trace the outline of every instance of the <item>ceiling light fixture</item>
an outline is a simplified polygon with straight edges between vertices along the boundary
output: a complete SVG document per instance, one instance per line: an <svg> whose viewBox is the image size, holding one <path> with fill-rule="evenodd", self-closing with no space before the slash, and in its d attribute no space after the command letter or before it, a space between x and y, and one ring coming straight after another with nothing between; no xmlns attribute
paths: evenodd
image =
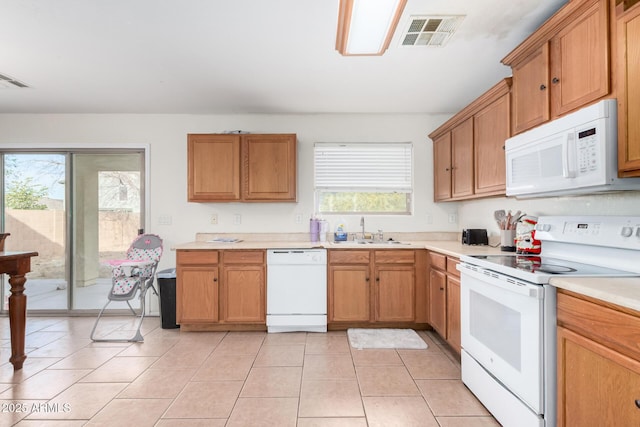
<svg viewBox="0 0 640 427"><path fill-rule="evenodd" d="M407 0L340 0L340 4L336 42L336 49L343 55L382 55L388 47Z"/></svg>

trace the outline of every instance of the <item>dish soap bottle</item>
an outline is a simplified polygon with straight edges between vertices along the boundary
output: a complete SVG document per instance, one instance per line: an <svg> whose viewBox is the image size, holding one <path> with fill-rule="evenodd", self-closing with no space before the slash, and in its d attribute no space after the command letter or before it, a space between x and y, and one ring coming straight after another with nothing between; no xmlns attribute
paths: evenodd
<svg viewBox="0 0 640 427"><path fill-rule="evenodd" d="M341 241L346 241L347 239L347 232L345 231L345 227L343 223L339 223L336 227L334 235L334 241L338 242Z"/></svg>

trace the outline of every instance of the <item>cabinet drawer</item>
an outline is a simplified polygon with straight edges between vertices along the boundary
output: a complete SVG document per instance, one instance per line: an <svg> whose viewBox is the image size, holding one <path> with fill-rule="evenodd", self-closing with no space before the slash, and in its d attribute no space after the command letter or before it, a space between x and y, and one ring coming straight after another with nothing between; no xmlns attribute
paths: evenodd
<svg viewBox="0 0 640 427"><path fill-rule="evenodd" d="M613 307L603 306L609 303L604 302L601 305L595 302L584 300L558 291L557 298L557 307L558 325L569 329L619 352L640 361L640 313L636 315L617 310Z"/></svg>
<svg viewBox="0 0 640 427"><path fill-rule="evenodd" d="M178 250L176 256L177 265L200 264L218 264L218 251L200 250L195 250L191 251L187 250Z"/></svg>
<svg viewBox="0 0 640 427"><path fill-rule="evenodd" d="M329 258L329 263L336 264L368 264L370 260L370 255L369 251L365 250L331 250L328 252Z"/></svg>
<svg viewBox="0 0 640 427"><path fill-rule="evenodd" d="M429 255L430 267L442 270L446 270L446 262L447 258L446 255L441 254L433 252L429 252Z"/></svg>
<svg viewBox="0 0 640 427"><path fill-rule="evenodd" d="M451 275L458 277L460 276L460 272L456 269L456 267L459 263L459 259L452 257L447 257L446 266L447 273Z"/></svg>
<svg viewBox="0 0 640 427"><path fill-rule="evenodd" d="M376 263L389 263L393 264L404 263L408 263L412 264L415 263L415 252L412 250L376 250L374 253L374 258Z"/></svg>
<svg viewBox="0 0 640 427"><path fill-rule="evenodd" d="M265 256L265 251L260 250L254 251L248 251L230 250L223 252L223 260L225 264L264 264Z"/></svg>

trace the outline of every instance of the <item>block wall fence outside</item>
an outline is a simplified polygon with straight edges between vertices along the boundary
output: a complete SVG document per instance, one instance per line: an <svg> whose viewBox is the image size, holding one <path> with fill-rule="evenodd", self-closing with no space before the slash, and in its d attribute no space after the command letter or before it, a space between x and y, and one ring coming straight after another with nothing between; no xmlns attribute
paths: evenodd
<svg viewBox="0 0 640 427"><path fill-rule="evenodd" d="M38 252L40 261L64 257L65 229L65 212L61 210L19 210L7 209L5 216L5 232L12 234L5 240L5 251L19 251L34 250ZM99 253L125 252L137 234L139 215L131 212L101 211L99 215Z"/></svg>

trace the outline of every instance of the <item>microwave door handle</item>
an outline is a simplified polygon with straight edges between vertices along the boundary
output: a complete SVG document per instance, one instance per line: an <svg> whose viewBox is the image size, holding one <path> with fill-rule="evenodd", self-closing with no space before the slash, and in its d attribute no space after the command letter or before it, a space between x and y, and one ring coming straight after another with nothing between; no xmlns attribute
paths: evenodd
<svg viewBox="0 0 640 427"><path fill-rule="evenodd" d="M575 169L575 157L576 151L575 132L571 131L567 135L566 141L564 145L563 162L563 178L573 178L576 176Z"/></svg>

